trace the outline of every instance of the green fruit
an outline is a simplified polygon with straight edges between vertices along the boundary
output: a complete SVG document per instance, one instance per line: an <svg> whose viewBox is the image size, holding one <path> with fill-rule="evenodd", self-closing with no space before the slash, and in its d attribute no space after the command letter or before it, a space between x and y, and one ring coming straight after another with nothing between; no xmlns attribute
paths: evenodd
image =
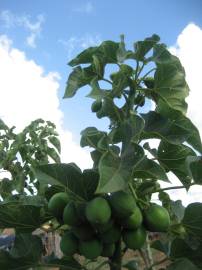
<svg viewBox="0 0 202 270"><path fill-rule="evenodd" d="M132 215L131 215L123 221L123 225L125 228L132 229L136 229L141 226L143 219L142 214L139 208L140 207L136 207L133 212Z"/></svg>
<svg viewBox="0 0 202 270"><path fill-rule="evenodd" d="M48 206L49 211L56 217L61 218L63 216L63 212L65 207L69 201L69 199L68 195L64 192L61 192L54 194L49 201Z"/></svg>
<svg viewBox="0 0 202 270"><path fill-rule="evenodd" d="M78 249L78 240L76 238L71 232L68 232L64 234L61 239L60 244L60 248L62 252L66 255L72 255L76 253Z"/></svg>
<svg viewBox="0 0 202 270"><path fill-rule="evenodd" d="M77 227L73 227L72 230L73 234L80 240L84 240L83 241L92 239L95 233L92 227L85 224L83 224Z"/></svg>
<svg viewBox="0 0 202 270"><path fill-rule="evenodd" d="M84 223L88 223L85 213L86 203L77 203L76 207L77 215L83 224Z"/></svg>
<svg viewBox="0 0 202 270"><path fill-rule="evenodd" d="M134 199L132 195L127 193L123 191L117 191L119 192L112 193L112 194L109 199L112 209L116 216L117 216L121 218L130 216L133 212L136 206L135 200Z"/></svg>
<svg viewBox="0 0 202 270"><path fill-rule="evenodd" d="M101 255L104 257L112 257L115 251L115 244L111 243L113 244L105 244L103 245L103 249Z"/></svg>
<svg viewBox="0 0 202 270"><path fill-rule="evenodd" d="M108 222L111 216L111 209L108 203L104 198L98 197L92 200L87 204L85 213L86 213L87 220L93 224L104 224Z"/></svg>
<svg viewBox="0 0 202 270"><path fill-rule="evenodd" d="M74 203L73 202L69 202L64 209L63 214L63 219L64 223L69 225L72 226L76 226L80 224L81 223L77 214L77 211Z"/></svg>
<svg viewBox="0 0 202 270"><path fill-rule="evenodd" d="M91 260L96 258L101 255L103 247L101 243L96 239L91 240L82 242L79 243L79 250L81 254L82 255L86 257L87 259L91 259Z"/></svg>
<svg viewBox="0 0 202 270"><path fill-rule="evenodd" d="M112 228L112 227L114 223L114 222L111 218L107 223L103 224L98 224L97 223L96 228L99 232L99 233L103 233L107 231Z"/></svg>
<svg viewBox="0 0 202 270"><path fill-rule="evenodd" d="M117 242L120 239L121 235L121 229L119 227L115 226L114 226L108 230L100 235L100 238L103 243L110 244Z"/></svg>
<svg viewBox="0 0 202 270"><path fill-rule="evenodd" d="M123 240L127 247L131 249L140 249L144 244L146 240L146 230L142 227L141 227L136 230L125 230L123 233Z"/></svg>
<svg viewBox="0 0 202 270"><path fill-rule="evenodd" d="M102 101L99 100L98 102L97 100L93 102L91 107L91 111L93 112L97 112L101 109L102 105Z"/></svg>
<svg viewBox="0 0 202 270"><path fill-rule="evenodd" d="M149 208L145 210L144 217L144 222L146 227L149 231L156 232L166 232L168 229L170 225L170 217L168 212L164 207L154 204L149 207Z"/></svg>

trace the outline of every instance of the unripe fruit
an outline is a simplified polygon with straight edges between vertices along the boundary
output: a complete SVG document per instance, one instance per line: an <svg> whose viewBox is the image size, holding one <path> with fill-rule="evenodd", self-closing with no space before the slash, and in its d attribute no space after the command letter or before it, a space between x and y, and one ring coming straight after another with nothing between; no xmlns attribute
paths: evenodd
<svg viewBox="0 0 202 270"><path fill-rule="evenodd" d="M60 248L62 252L66 255L72 255L76 253L78 249L78 241L71 232L68 232L64 234L61 239L60 244Z"/></svg>
<svg viewBox="0 0 202 270"><path fill-rule="evenodd" d="M73 227L72 230L73 234L80 240L84 240L83 241L92 239L94 235L94 231L93 228L85 224L83 224L77 227Z"/></svg>
<svg viewBox="0 0 202 270"><path fill-rule="evenodd" d="M82 255L86 257L87 259L91 259L91 260L96 258L101 255L103 247L101 243L96 239L91 240L82 242L79 243L79 250L81 254Z"/></svg>
<svg viewBox="0 0 202 270"><path fill-rule="evenodd" d="M123 240L128 248L135 249L140 249L144 244L146 240L146 230L142 227L141 227L136 230L125 230L123 233Z"/></svg>
<svg viewBox="0 0 202 270"><path fill-rule="evenodd" d="M142 214L139 208L140 207L135 207L134 211L133 211L132 215L131 215L123 221L123 226L128 229L136 229L141 226L143 219Z"/></svg>
<svg viewBox="0 0 202 270"><path fill-rule="evenodd" d="M87 220L93 224L104 224L108 222L111 216L111 209L108 203L104 198L98 197L92 200L87 204L85 213L86 213Z"/></svg>
<svg viewBox="0 0 202 270"><path fill-rule="evenodd" d="M121 229L119 227L115 226L112 227L108 230L100 235L100 238L103 243L110 244L117 242L120 239L121 235Z"/></svg>
<svg viewBox="0 0 202 270"><path fill-rule="evenodd" d="M64 209L67 204L69 200L69 199L68 195L64 192L60 192L55 194L54 194L49 201L48 206L49 211L56 217L59 218L61 218L63 214Z"/></svg>
<svg viewBox="0 0 202 270"><path fill-rule="evenodd" d="M78 216L77 213L75 205L73 202L69 202L64 209L63 214L63 219L64 223L69 225L72 226L76 226L80 224L80 221Z"/></svg>
<svg viewBox="0 0 202 270"><path fill-rule="evenodd" d="M112 257L115 251L115 244L111 243L113 244L104 244L103 246L103 250L101 254L101 256L106 257Z"/></svg>
<svg viewBox="0 0 202 270"><path fill-rule="evenodd" d="M166 232L168 229L170 225L170 217L168 212L164 207L154 204L149 207L149 208L145 210L144 215L144 222L146 227L149 231L156 232Z"/></svg>
<svg viewBox="0 0 202 270"><path fill-rule="evenodd" d="M127 193L123 191L117 191L119 192L111 193L113 194L109 197L109 201L112 208L114 212L117 216L121 218L130 216L133 212L136 205L135 201L132 195Z"/></svg>
<svg viewBox="0 0 202 270"><path fill-rule="evenodd" d="M91 111L93 112L97 112L101 109L102 105L102 101L99 100L98 102L97 100L93 102L91 107Z"/></svg>

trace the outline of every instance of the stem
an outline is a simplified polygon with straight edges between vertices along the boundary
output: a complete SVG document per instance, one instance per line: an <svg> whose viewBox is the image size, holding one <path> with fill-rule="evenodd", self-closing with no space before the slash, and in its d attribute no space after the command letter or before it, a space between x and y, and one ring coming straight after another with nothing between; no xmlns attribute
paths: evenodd
<svg viewBox="0 0 202 270"><path fill-rule="evenodd" d="M153 68L145 74L140 80L141 81L142 81L153 71L157 69L155 68Z"/></svg>
<svg viewBox="0 0 202 270"><path fill-rule="evenodd" d="M141 199L139 198L138 197L131 183L128 184L131 191L136 202L139 202L145 205L145 206L149 206L149 204Z"/></svg>
<svg viewBox="0 0 202 270"><path fill-rule="evenodd" d="M113 84L112 83L110 80L103 78L102 78L102 80L109 83L109 84Z"/></svg>
<svg viewBox="0 0 202 270"><path fill-rule="evenodd" d="M146 252L150 267L152 266L151 270L155 270L154 266L153 257L149 241L148 237L147 236L146 243Z"/></svg>
<svg viewBox="0 0 202 270"><path fill-rule="evenodd" d="M119 240L116 245L116 247L114 255L111 257L110 262L110 270L121 270L122 263L122 259L121 244L121 240Z"/></svg>
<svg viewBox="0 0 202 270"><path fill-rule="evenodd" d="M182 189L187 187L184 186L172 186L174 187L170 187L159 189L152 193L155 193L167 190L178 189ZM195 183L191 183L189 186L195 185Z"/></svg>

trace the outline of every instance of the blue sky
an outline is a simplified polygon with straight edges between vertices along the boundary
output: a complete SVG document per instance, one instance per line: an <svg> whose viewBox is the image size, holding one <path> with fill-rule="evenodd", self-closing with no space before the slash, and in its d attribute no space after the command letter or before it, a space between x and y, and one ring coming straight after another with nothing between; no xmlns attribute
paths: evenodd
<svg viewBox="0 0 202 270"><path fill-rule="evenodd" d="M38 117L55 122L60 134L62 146L62 151L61 155L64 162L76 162L82 169L92 165L88 149L81 149L79 145L80 137L80 131L89 126L95 126L102 130L107 129L108 121L103 119L98 121L94 114L92 114L90 108L92 100L84 97L90 89L81 89L73 99L61 99L64 93L67 77L71 70L67 65L68 61L86 47L96 45L105 40L112 40L119 41L120 34L125 34L125 39L128 48L132 48L133 42L143 39L155 33L159 35L162 41L168 45L172 53L179 57L185 69L187 76L187 80L191 90L190 95L187 100L189 105L188 115L197 126L202 136L202 113L201 109L202 91L202 71L201 67L202 59L202 0L143 0L139 1L133 0L118 1L112 0L97 1L93 0L78 1L52 0L0 0L0 98L1 102L0 111L0 117L9 125L15 125L19 130ZM189 197L184 190L174 194L175 198L180 197L187 203L194 200L201 201L201 190L197 187L189 193ZM180 184L173 177L174 184Z"/></svg>
<svg viewBox="0 0 202 270"><path fill-rule="evenodd" d="M75 55L83 49L81 45L82 42L88 45L92 45L106 39L119 40L119 35L124 33L126 41L130 47L134 41L143 39L151 34L156 33L160 35L163 42L170 46L175 44L178 35L188 23L193 22L199 26L202 26L202 4L201 0L180 0L176 1L148 0L138 1L134 0L116 1L70 1L60 0L54 1L1 0L0 5L0 11L8 11L12 16L19 17L26 16L32 24L36 23L42 16L39 34L36 35L35 48L29 46L24 42L30 30L22 26L23 24L13 22L13 25L6 26L4 21L1 20L0 27L0 33L8 35L12 40L15 47L25 52L28 58L33 59L37 63L44 68L45 72L56 71L61 75L60 88L58 93L60 100L60 106L68 122L64 121L64 125L75 134L77 142L79 139L79 131L89 125L96 125L96 117L90 113L90 106L91 100L84 98L87 90L81 91L75 98L68 100L62 100L67 76L70 71L66 64L70 57ZM101 120L99 126L103 129L106 125L106 121ZM75 114L75 108L77 111L76 116Z"/></svg>

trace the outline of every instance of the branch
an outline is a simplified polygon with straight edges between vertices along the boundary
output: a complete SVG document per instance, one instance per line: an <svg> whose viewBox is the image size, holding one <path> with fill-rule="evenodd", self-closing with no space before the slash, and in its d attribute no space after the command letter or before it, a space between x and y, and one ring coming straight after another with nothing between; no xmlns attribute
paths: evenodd
<svg viewBox="0 0 202 270"><path fill-rule="evenodd" d="M180 189L187 188L184 186L174 186L172 187L168 187L160 189L159 189L152 193L155 193L167 190ZM195 183L191 183L189 186L190 188L190 186L195 185Z"/></svg>

